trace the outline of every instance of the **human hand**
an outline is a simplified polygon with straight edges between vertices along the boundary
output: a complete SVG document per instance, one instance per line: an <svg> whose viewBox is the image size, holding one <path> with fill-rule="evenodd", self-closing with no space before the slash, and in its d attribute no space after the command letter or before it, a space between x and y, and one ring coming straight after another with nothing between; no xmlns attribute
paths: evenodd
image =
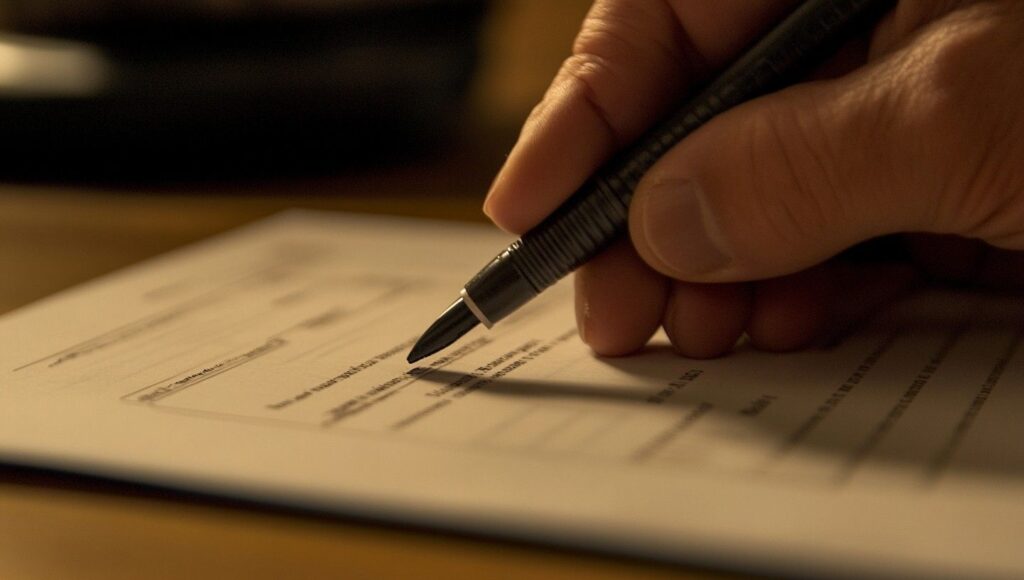
<svg viewBox="0 0 1024 580"><path fill-rule="evenodd" d="M978 284L1024 288L1024 180L1024 3L1014 0L968 1L902 0L866 38L848 45L810 81L752 101L713 119L666 154L639 183L630 210L630 236L584 265L575 275L577 316L582 338L599 354L618 355L637 350L662 325L678 352L693 357L714 357L730 350L745 331L759 349L786 350L806 346L851 323L908 288L919 273ZM565 63L540 104L532 112L485 202L485 212L502 228L519 234L536 224L570 195L598 166L668 111L686 90L721 67L798 3L793 0L650 1L596 0ZM852 263L833 257L856 243L904 232L913 264Z"/></svg>

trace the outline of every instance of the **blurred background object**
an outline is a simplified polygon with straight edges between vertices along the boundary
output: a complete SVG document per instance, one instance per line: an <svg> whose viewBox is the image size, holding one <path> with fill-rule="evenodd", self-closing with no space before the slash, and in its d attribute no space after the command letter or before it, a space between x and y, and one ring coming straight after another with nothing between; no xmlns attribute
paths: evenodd
<svg viewBox="0 0 1024 580"><path fill-rule="evenodd" d="M104 78L107 60L101 48L87 39L112 12L126 12L118 21L139 22L138 27L156 29L167 13L126 4L114 11L111 3L71 0L0 0L0 29L35 50L17 51L22 60L0 57L0 71L16 69L23 80L36 66L23 66L33 54L60 61L65 73L34 77L73 96L40 100L8 92L0 94L0 280L0 313L61 289L145 258L290 207L483 221L480 206L489 184L515 140L521 123L541 96L570 47L590 0L494 0L462 6L477 11L477 44L469 49L477 62L463 91L452 104L445 135L435 134L398 156L389 144L347 154L332 142L346 140L350 149L362 146L342 127L325 131L298 120L292 132L317 131L319 136L303 136L312 159L306 159L291 140L268 135L252 143L237 137L231 144L210 125L211 135L178 127L187 123L173 118L151 132L119 120L149 101L161 101L160 90L183 91L162 80L143 97L120 96L128 112L108 102L73 97L85 78ZM64 127L75 121L75 108L106 111L112 125L127 133L123 139L99 117L96 135L87 126ZM257 112L226 111L245 130L257 132L270 122ZM418 107L424 95L410 90L406 102ZM208 16L206 30L215 30L223 16ZM366 4L411 5L384 0L371 0ZM299 120L308 113L302 109L286 112ZM170 143L179 138L179 148L160 141L166 133ZM391 12L375 12L377 19L388 20ZM149 1L143 7L179 4ZM172 13L188 12L186 1ZM429 8L430 0L415 3Z"/></svg>
<svg viewBox="0 0 1024 580"><path fill-rule="evenodd" d="M151 0L143 3L126 0L2 0L0 8L0 110L0 174L13 177L174 178L272 175L397 160L426 151L449 138L460 117L478 56L479 33L487 5L484 0Z"/></svg>

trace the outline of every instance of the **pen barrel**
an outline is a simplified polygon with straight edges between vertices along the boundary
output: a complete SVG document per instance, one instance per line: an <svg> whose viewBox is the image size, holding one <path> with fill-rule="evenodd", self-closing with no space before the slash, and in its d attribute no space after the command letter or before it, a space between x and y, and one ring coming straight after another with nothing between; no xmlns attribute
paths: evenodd
<svg viewBox="0 0 1024 580"><path fill-rule="evenodd" d="M508 257L538 293L577 268L611 243L626 228L629 207L634 191L643 176L665 152L715 116L737 105L785 86L804 73L847 36L847 32L866 19L890 7L896 0L827 0L805 2L711 83L641 138L637 143L612 159L550 216L522 237L521 242L509 248Z"/></svg>

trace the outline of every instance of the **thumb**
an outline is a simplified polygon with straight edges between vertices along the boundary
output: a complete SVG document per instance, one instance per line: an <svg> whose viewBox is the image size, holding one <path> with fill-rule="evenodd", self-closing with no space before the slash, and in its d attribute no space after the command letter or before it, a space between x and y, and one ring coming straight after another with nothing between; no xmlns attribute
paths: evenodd
<svg viewBox="0 0 1024 580"><path fill-rule="evenodd" d="M677 279L702 282L721 282L768 278L806 269L861 241L892 232L968 229L960 224L943 223L936 215L937 197L948 185L948 177L936 161L936 149L964 147L947 131L933 130L935 108L926 106L905 87L898 85L907 65L892 58L866 66L842 78L798 85L750 102L721 115L684 140L657 163L639 184L631 207L630 232L639 254L654 268Z"/></svg>

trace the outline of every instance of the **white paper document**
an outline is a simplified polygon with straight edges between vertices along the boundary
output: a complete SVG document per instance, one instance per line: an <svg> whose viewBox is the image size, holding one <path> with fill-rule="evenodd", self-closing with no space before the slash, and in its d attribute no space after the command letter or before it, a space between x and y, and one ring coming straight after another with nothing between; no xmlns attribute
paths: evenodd
<svg viewBox="0 0 1024 580"><path fill-rule="evenodd" d="M962 294L923 294L898 305L834 347L787 355L766 354L744 347L720 360L700 361L676 357L663 339L633 357L596 359L576 336L568 285L557 286L488 332L480 327L449 348L412 366L404 358L418 335L457 294L463 282L510 240L485 226L291 212L91 282L0 318L0 461L54 468L352 515L768 573L1024 576L1024 299Z"/></svg>

